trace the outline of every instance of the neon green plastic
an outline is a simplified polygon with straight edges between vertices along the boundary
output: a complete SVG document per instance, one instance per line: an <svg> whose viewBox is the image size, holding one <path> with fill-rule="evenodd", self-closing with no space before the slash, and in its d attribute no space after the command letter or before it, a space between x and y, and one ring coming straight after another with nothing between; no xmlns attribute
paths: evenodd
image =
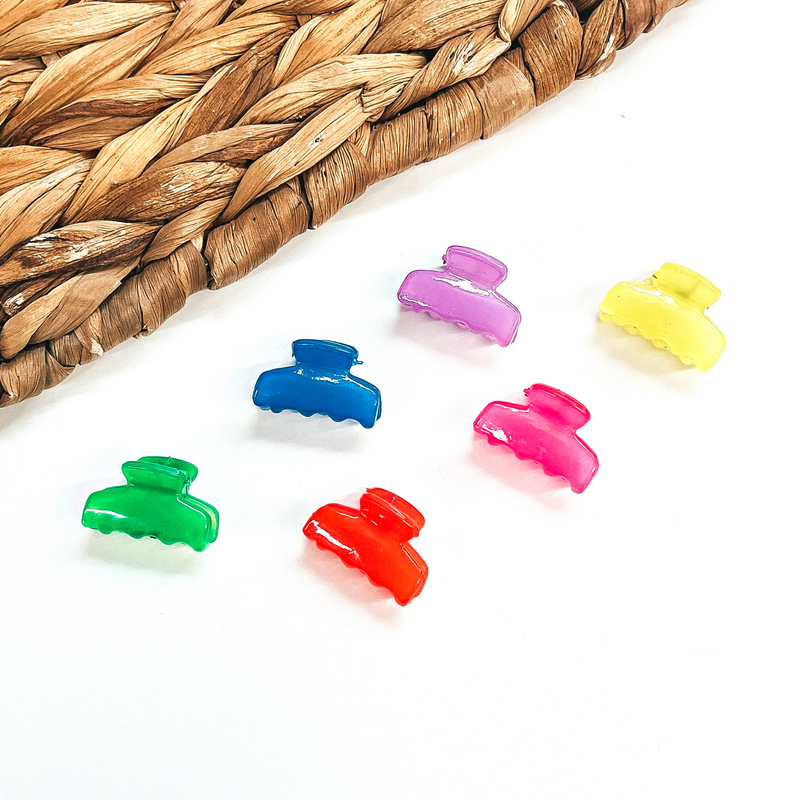
<svg viewBox="0 0 800 800"><path fill-rule="evenodd" d="M667 263L654 273L651 279L642 283L618 283L607 294L600 308L600 318L605 321L611 321L633 334L640 334L660 348L669 350L680 358L684 364L696 366L700 371L707 371L716 363L726 346L725 336L703 312L720 298L721 292L714 284L694 271L673 263Z"/></svg>
<svg viewBox="0 0 800 800"><path fill-rule="evenodd" d="M188 494L188 489L198 473L197 467L188 462L168 457L145 457L135 461L124 462L121 469L127 481L127 485L108 488L91 494L86 502L82 518L82 524L106 534L115 531L125 533L135 538L152 537L166 544L184 543L197 551L202 551L218 537L218 512L214 507Z"/></svg>

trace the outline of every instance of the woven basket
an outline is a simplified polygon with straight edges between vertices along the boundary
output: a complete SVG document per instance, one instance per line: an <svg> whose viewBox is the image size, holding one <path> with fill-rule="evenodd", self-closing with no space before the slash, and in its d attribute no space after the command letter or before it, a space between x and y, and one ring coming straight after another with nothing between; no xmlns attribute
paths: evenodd
<svg viewBox="0 0 800 800"><path fill-rule="evenodd" d="M0 0L0 407L34 396L126 339L152 332L200 289L223 287L248 273L296 235L323 223L371 184L493 133L565 89L574 79L598 75L612 63L616 54L685 0L203 0L108 2L59 0Z"/></svg>

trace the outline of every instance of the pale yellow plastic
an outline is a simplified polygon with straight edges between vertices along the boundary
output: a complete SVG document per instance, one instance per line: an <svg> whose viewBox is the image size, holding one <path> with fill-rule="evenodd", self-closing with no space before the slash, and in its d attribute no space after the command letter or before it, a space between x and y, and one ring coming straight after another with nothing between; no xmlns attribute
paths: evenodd
<svg viewBox="0 0 800 800"><path fill-rule="evenodd" d="M601 306L600 318L605 321L612 321L632 334L640 334L660 348L669 350L680 358L684 364L695 365L700 371L707 371L716 363L726 346L725 336L703 312L720 298L721 292L715 285L694 271L672 263L667 263L654 273L651 279L642 283L618 283L608 292Z"/></svg>

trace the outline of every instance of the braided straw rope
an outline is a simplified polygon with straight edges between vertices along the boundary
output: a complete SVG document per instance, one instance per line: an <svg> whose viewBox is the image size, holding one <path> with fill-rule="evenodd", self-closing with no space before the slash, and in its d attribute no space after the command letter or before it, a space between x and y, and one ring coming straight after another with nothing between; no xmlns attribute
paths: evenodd
<svg viewBox="0 0 800 800"><path fill-rule="evenodd" d="M201 288L220 288L242 277L296 235L321 224L376 182L493 133L566 88L575 79L598 75L612 63L616 54L685 0L247 0L187 0L108 2L89 0L0 0L0 407L34 396L126 339L151 333Z"/></svg>

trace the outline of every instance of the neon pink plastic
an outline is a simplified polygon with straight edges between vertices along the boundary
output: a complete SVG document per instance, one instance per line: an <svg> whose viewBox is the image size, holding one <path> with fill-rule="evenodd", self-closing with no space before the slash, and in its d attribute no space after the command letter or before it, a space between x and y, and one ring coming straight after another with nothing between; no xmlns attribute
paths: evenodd
<svg viewBox="0 0 800 800"><path fill-rule="evenodd" d="M403 282L398 292L398 299L402 305L415 311L427 313L435 318L454 323L477 334L481 334L505 347L515 340L521 317L519 310L495 290L507 277L507 267L495 258L476 250L460 246L450 246L443 258L446 266L444 270L418 270L410 273Z"/></svg>
<svg viewBox="0 0 800 800"><path fill-rule="evenodd" d="M559 390L543 384L535 384L524 391L529 404L519 405L503 402L491 402L479 415L473 425L475 431L486 436L492 445L505 444L521 459L530 459L541 465L546 474L563 478L568 482L573 492L582 493L596 474L599 465L597 456L587 444L576 434L576 430L586 424L590 418L589 410L578 401Z"/></svg>

